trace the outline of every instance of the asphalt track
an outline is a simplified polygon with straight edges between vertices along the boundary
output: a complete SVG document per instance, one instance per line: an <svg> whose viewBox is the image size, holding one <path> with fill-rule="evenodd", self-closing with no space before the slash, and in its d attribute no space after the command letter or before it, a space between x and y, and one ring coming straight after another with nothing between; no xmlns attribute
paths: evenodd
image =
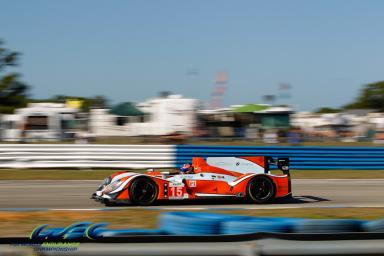
<svg viewBox="0 0 384 256"><path fill-rule="evenodd" d="M244 202L206 201L193 202L189 201L181 201L148 207L147 209L189 210L220 209L271 209L317 207L384 207L384 179L369 179L363 180L341 179L298 179L292 181L294 199L276 201L270 204L261 205L253 204L245 204ZM30 210L34 209L63 210L104 210L105 206L88 198L101 181L88 180L76 181L7 181L0 181L0 210ZM109 207L108 209L114 210L132 208L136 209L143 207L129 206Z"/></svg>

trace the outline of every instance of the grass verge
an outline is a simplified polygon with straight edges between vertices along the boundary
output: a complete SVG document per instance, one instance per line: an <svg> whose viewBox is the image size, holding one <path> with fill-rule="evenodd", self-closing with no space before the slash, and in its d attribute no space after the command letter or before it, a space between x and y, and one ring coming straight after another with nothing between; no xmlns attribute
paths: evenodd
<svg viewBox="0 0 384 256"><path fill-rule="evenodd" d="M88 212L80 211L43 211L21 212L12 212L0 211L0 237L11 236L28 236L33 229L39 225L45 224L49 224L49 227L63 227L79 221L104 222L109 222L108 227L117 229L126 228L155 228L157 225L157 219L159 214L164 211L159 210L141 209L126 209L122 210L100 211L92 211ZM314 218L347 218L371 220L381 218L384 214L384 208L303 208L299 209L280 209L277 211L273 209L267 210L233 210L213 211L219 213L236 214L252 216L278 216L291 217Z"/></svg>

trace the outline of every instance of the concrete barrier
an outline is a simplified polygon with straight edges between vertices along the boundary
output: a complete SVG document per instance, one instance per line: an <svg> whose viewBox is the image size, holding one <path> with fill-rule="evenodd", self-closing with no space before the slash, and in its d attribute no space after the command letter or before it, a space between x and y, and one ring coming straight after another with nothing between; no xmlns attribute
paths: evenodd
<svg viewBox="0 0 384 256"><path fill-rule="evenodd" d="M145 168L167 168L175 166L175 146L171 145L115 145L93 144L0 144L0 168L123 168L136 169Z"/></svg>

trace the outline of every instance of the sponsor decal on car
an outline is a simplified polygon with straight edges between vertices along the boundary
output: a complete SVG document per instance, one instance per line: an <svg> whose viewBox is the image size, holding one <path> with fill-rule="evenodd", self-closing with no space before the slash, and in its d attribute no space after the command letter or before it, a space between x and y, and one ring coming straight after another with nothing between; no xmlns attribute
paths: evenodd
<svg viewBox="0 0 384 256"><path fill-rule="evenodd" d="M169 185L169 187L184 187L184 183L180 182L170 182Z"/></svg>
<svg viewBox="0 0 384 256"><path fill-rule="evenodd" d="M196 187L197 183L196 180L189 180L188 182L188 186L191 187Z"/></svg>

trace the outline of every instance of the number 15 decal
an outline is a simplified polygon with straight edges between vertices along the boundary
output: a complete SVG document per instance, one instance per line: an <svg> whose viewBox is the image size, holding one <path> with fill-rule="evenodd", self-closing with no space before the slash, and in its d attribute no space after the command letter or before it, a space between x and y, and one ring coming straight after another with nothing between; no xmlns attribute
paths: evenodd
<svg viewBox="0 0 384 256"><path fill-rule="evenodd" d="M170 198L183 198L183 187L170 187L170 191L171 193Z"/></svg>

